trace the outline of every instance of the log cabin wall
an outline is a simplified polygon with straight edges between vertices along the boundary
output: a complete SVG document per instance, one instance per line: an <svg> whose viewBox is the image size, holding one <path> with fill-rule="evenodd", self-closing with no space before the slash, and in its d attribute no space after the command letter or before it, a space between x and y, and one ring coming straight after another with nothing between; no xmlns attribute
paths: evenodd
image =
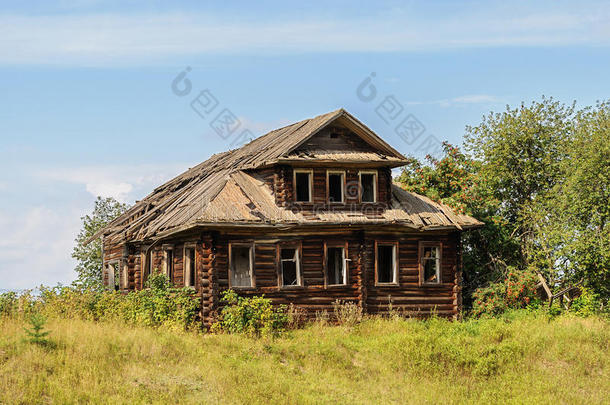
<svg viewBox="0 0 610 405"><path fill-rule="evenodd" d="M268 170L262 171L261 175L273 191L278 206L289 206L297 204L305 209L311 209L315 206L319 208L329 206L327 194L327 171L345 171L345 186L344 190L345 204L330 203L333 209L353 209L360 210L374 207L385 208L391 200L391 186L392 182L391 171L388 167L368 168L361 169L348 166L338 166L318 168L311 168L304 166L298 168L313 170L312 203L295 203L294 198L294 167L283 165L277 165L274 171ZM359 174L362 170L366 171L377 170L377 203L359 203Z"/></svg>
<svg viewBox="0 0 610 405"><path fill-rule="evenodd" d="M254 244L254 288L233 288L242 296L264 295L276 305L291 304L304 310L310 319L323 310L332 313L334 301L339 300L358 303L367 314L387 314L390 308L408 316L428 316L433 312L444 317L457 317L461 308L461 272L459 268L459 233L439 234L390 234L379 232L371 233L360 230L305 237L278 235L257 236L224 234L215 236L207 235L196 242L196 274L195 287L201 300L201 321L207 326L211 325L224 305L220 299L221 293L229 288L229 243ZM398 242L398 286L377 286L375 280L375 246L375 242ZM298 244L301 248L302 287L280 288L277 249L283 243ZM327 286L325 282L324 257L325 242L347 244L347 284L343 286ZM419 244L421 242L439 242L442 250L441 267L441 283L437 285L421 285L419 273ZM129 264L129 290L140 289L141 269L144 247L136 246L130 250L126 259ZM184 241L174 240L165 244L173 246L173 283L179 287L184 286L183 255ZM152 269L163 270L164 248L160 245L151 249ZM119 258L123 251L122 247L112 246L105 250L105 259L113 260Z"/></svg>
<svg viewBox="0 0 610 405"><path fill-rule="evenodd" d="M433 312L441 316L456 317L459 312L459 289L458 252L459 234L431 235L413 234L392 235L384 234L371 235L361 232L351 232L323 237L284 238L259 240L241 235L225 235L218 240L215 264L215 269L218 279L218 293L229 289L229 243L254 244L254 288L233 288L243 297L263 294L277 305L290 303L305 310L310 317L321 311L333 312L333 303L337 300L356 302L362 306L365 312L373 314L387 314L390 308L410 316L428 316ZM281 288L279 284L279 268L276 251L278 243L296 242L302 247L301 263L303 287ZM348 272L347 286L326 286L324 268L324 242L347 242ZM375 242L398 242L398 286L375 286ZM419 272L419 241L440 243L442 251L441 266L441 283L437 285L420 285ZM217 302L217 311L223 308L222 302Z"/></svg>

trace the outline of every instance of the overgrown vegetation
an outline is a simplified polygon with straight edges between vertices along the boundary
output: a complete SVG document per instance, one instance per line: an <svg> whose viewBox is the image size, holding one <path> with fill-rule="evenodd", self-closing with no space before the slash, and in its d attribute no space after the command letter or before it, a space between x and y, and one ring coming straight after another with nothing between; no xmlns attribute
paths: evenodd
<svg viewBox="0 0 610 405"><path fill-rule="evenodd" d="M189 333L127 325L123 322L95 322L78 319L49 318L48 325L57 344L53 351L23 340L24 319L3 317L0 323L0 403L211 403L475 403L605 403L610 395L610 329L607 320L597 317L549 316L544 312L521 311L494 318L453 322L435 318L424 321L401 319L366 318L355 326L322 326L318 322L275 338L253 339L244 335Z"/></svg>
<svg viewBox="0 0 610 405"><path fill-rule="evenodd" d="M610 295L610 177L610 104L606 102L579 110L573 105L567 106L551 99L544 98L540 101L485 116L481 124L466 128L465 153L460 148L444 143L444 157L437 159L428 156L424 162L414 159L405 167L399 179L405 188L444 203L485 222L485 228L463 234L464 302L476 315L497 314L507 309L524 307L533 298L526 287L528 294L516 296L508 291L510 279L526 277L538 273L544 276L552 289L557 290L581 282L596 302L595 308L607 308Z"/></svg>
<svg viewBox="0 0 610 405"><path fill-rule="evenodd" d="M271 301L263 296L245 297L240 297L234 290L228 290L223 292L222 299L226 304L221 311L219 320L212 326L212 330L216 332L236 333L254 336L265 336L276 335L284 331L288 320L287 311L285 305L278 308L273 307Z"/></svg>
<svg viewBox="0 0 610 405"><path fill-rule="evenodd" d="M155 274L149 278L146 289L125 294L113 291L99 291L95 289L74 286L40 287L38 296L28 292L18 295L12 292L0 294L0 317L27 318L35 314L52 318L75 319L109 322L118 322L134 325L169 328L179 330L199 328L196 318L199 310L199 301L193 288L174 288L163 274Z"/></svg>

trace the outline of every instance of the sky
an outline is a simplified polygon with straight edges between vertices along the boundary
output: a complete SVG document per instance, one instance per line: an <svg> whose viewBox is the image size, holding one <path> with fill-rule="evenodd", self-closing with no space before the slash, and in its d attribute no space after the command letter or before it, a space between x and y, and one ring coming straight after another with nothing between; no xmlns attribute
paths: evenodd
<svg viewBox="0 0 610 405"><path fill-rule="evenodd" d="M302 2L272 1L250 2L55 0L34 1L0 1L0 289L20 289L71 282L76 276L71 252L84 215L91 212L96 196L111 196L129 204L142 198L158 185L216 153L238 146L244 140L281 126L343 107L404 154L419 157L437 153L440 140L461 145L466 126L479 124L483 116L547 96L582 107L610 97L610 6L609 2L521 1L450 1ZM213 121L220 114L230 114L236 121L234 133L215 132ZM404 123L416 123L409 133L397 129Z"/></svg>

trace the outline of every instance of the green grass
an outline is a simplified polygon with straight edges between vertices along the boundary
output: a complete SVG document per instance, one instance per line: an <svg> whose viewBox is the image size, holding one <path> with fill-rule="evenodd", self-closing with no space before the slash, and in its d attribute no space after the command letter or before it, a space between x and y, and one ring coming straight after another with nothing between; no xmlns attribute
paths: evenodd
<svg viewBox="0 0 610 405"><path fill-rule="evenodd" d="M22 320L0 319L0 403L291 403L549 403L608 403L610 396L610 330L608 321L597 318L561 317L551 320L541 315L516 314L509 318L459 322L369 319L354 327L314 325L275 339L252 339L241 336L182 333L76 320L50 320L47 325L53 345L44 347L25 341Z"/></svg>

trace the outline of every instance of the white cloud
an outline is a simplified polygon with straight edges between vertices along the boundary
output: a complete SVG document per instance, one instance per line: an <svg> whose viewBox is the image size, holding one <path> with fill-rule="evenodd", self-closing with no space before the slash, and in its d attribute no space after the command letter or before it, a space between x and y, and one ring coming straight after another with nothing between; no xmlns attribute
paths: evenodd
<svg viewBox="0 0 610 405"><path fill-rule="evenodd" d="M58 282L69 283L75 278L74 268L75 264L70 255L74 240L80 227L80 214L78 210L71 209L53 210L45 206L37 206L24 209L23 213L4 214L0 216L0 289L23 289L35 287L41 284L54 285Z"/></svg>
<svg viewBox="0 0 610 405"><path fill-rule="evenodd" d="M439 17L409 9L397 9L363 17L338 16L334 18L303 15L296 17L259 16L253 17L204 13L127 14L11 15L0 15L0 64L88 64L92 65L141 63L183 55L189 56L207 53L280 52L402 51L491 46L531 46L610 45L610 6L602 4L598 7L586 7L567 3L541 12L533 5L507 11L496 6L478 6L476 10L467 9L450 17Z"/></svg>
<svg viewBox="0 0 610 405"><path fill-rule="evenodd" d="M472 94L470 95L465 95L451 98L429 101L412 101L405 103L408 105L438 105L444 107L448 107L457 105L480 104L495 104L503 102L502 98L496 96L485 94Z"/></svg>
<svg viewBox="0 0 610 405"><path fill-rule="evenodd" d="M92 196L112 197L122 202L133 202L134 194L148 194L152 189L188 168L186 164L173 164L159 165L144 164L136 165L87 166L74 168L48 168L35 172L35 176L46 181L56 181L82 185Z"/></svg>
<svg viewBox="0 0 610 405"><path fill-rule="evenodd" d="M466 104L492 103L495 103L501 101L498 97L490 95L484 94L476 94L472 95L466 95L454 98L450 100L451 103Z"/></svg>

